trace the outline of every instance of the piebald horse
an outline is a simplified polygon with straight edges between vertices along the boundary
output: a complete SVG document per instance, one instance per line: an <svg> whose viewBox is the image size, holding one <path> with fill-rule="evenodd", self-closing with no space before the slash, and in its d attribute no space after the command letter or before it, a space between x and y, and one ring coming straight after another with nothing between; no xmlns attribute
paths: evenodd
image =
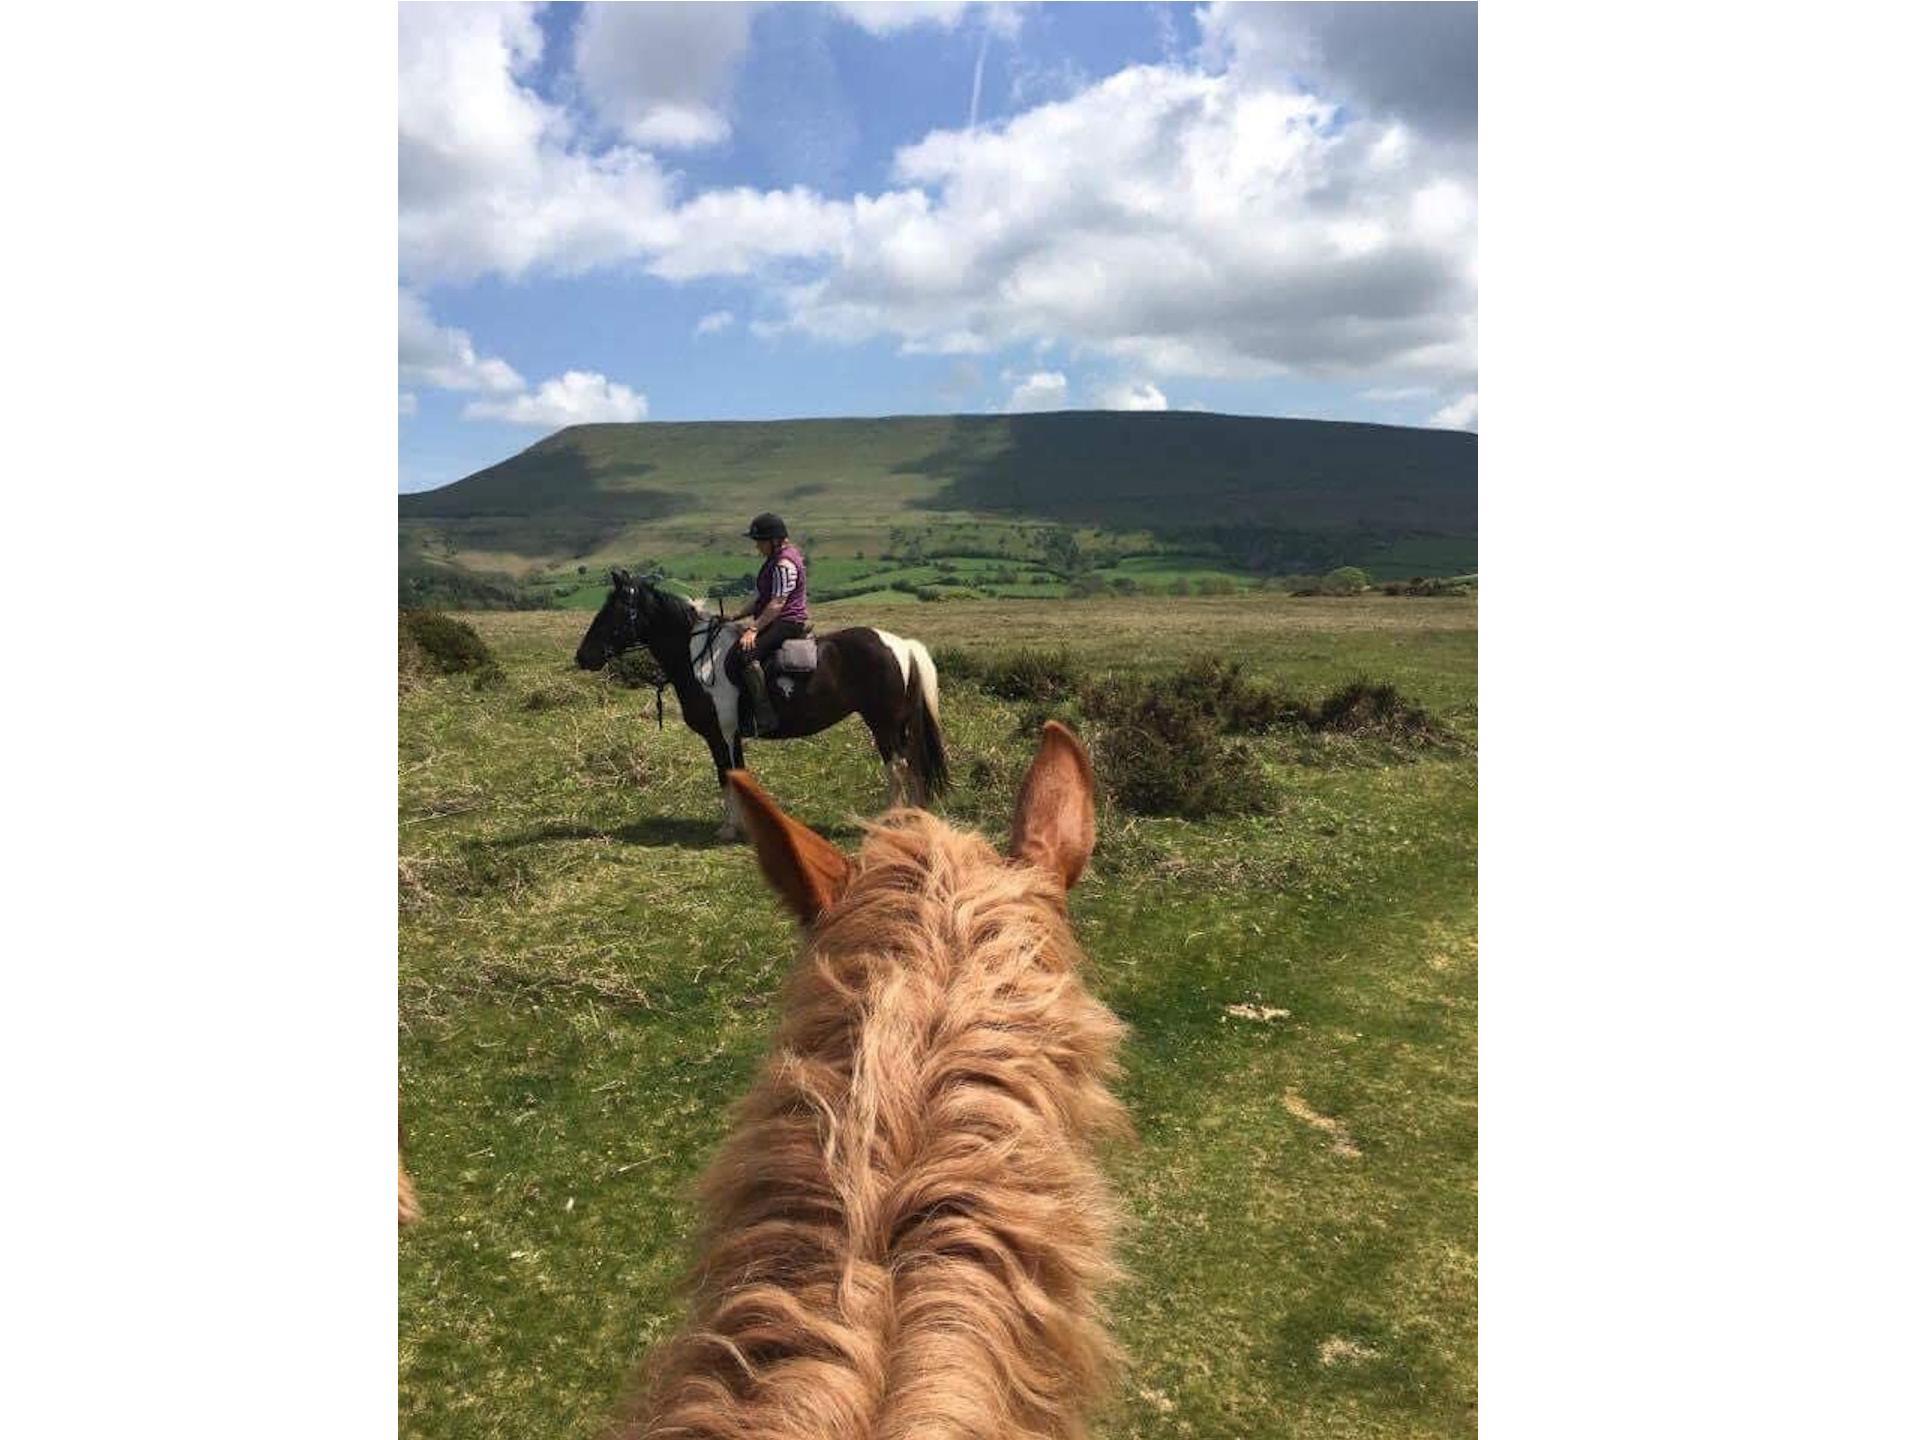
<svg viewBox="0 0 1920 1440"><path fill-rule="evenodd" d="M780 727L768 740L784 740L813 735L857 713L869 727L888 777L888 804L923 804L946 791L949 777L939 716L938 676L924 644L869 627L853 627L817 636L817 667L789 696L779 683L770 687ZM746 769L741 739L742 692L728 673L728 659L738 645L739 626L659 586L650 576L636 579L623 569L611 572L611 592L578 646L574 660L582 669L600 671L620 652L644 644L674 688L684 721L710 747L723 804L722 840L740 839L739 804L724 782L728 771Z"/></svg>

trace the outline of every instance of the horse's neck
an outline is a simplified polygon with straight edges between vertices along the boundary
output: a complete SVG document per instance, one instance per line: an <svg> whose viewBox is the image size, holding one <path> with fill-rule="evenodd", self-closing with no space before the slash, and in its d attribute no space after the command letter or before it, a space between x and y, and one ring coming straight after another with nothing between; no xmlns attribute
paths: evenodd
<svg viewBox="0 0 1920 1440"><path fill-rule="evenodd" d="M649 636L644 643L666 674L677 682L684 675L687 680L692 680L694 645L698 642L701 632L696 630L690 636L657 638Z"/></svg>
<svg viewBox="0 0 1920 1440"><path fill-rule="evenodd" d="M710 617L700 617L704 622L694 626L687 636L646 641L647 647L660 664L683 703L692 695L704 689L695 671L695 658L707 645L710 627L714 622ZM711 652L706 658L717 666L727 647L726 635L714 636Z"/></svg>

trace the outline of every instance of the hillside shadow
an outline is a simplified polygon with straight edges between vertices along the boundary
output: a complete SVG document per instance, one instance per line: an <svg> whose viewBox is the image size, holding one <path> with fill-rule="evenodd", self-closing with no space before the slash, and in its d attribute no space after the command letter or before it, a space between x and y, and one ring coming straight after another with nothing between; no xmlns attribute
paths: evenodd
<svg viewBox="0 0 1920 1440"><path fill-rule="evenodd" d="M430 522L459 545L473 550L581 556L592 552L635 523L658 521L694 507L693 496L673 491L632 486L630 481L654 473L658 467L648 462L625 461L616 466L596 462L588 426L557 433L520 454L438 489L400 496L401 522Z"/></svg>
<svg viewBox="0 0 1920 1440"><path fill-rule="evenodd" d="M1243 417L1191 412L1060 412L1032 415L956 417L945 445L923 456L891 467L894 474L920 474L940 485L934 493L908 502L913 510L1007 514L1112 530L1143 529L1166 541L1206 540L1235 550L1253 547L1270 563L1290 558L1324 559L1329 537L1340 536L1332 551L1364 550L1412 533L1470 537L1477 533L1477 435L1350 422Z"/></svg>

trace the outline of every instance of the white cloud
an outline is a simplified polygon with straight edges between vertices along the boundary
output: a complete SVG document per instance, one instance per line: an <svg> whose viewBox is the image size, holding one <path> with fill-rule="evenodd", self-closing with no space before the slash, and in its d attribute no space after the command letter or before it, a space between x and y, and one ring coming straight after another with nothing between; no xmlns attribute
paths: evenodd
<svg viewBox="0 0 1920 1440"><path fill-rule="evenodd" d="M695 337L724 332L735 324L736 316L729 310L722 309L704 315L697 321L694 331Z"/></svg>
<svg viewBox="0 0 1920 1440"><path fill-rule="evenodd" d="M1396 402L1426 396L1433 393L1433 387L1429 385L1406 385L1398 386L1372 387L1361 392L1361 398L1379 402Z"/></svg>
<svg viewBox="0 0 1920 1440"><path fill-rule="evenodd" d="M524 381L504 360L479 355L468 332L435 324L424 301L415 292L402 288L399 293L398 353L400 381L448 390L508 393L524 389Z"/></svg>
<svg viewBox="0 0 1920 1440"><path fill-rule="evenodd" d="M569 371L560 377L545 381L536 391L497 401L471 401L463 411L464 418L497 420L540 427L556 427L584 423L639 421L647 417L647 397L594 372Z"/></svg>
<svg viewBox="0 0 1920 1440"><path fill-rule="evenodd" d="M1176 63L1137 66L992 127L932 133L897 153L893 188L834 200L803 187L771 192L745 187L691 194L632 138L693 138L696 120L662 119L663 107L718 114L727 43L702 51L702 82L670 93L661 81L602 89L599 104L621 112L626 139L607 145L529 88L542 40L526 6L408 6L401 9L401 251L403 272L419 284L637 264L667 280L743 276L762 290L755 335L800 333L846 342L893 338L904 352L959 354L1054 342L1160 383L1173 376L1361 378L1429 382L1459 394L1476 383L1477 201L1471 147L1433 138L1417 103L1335 116L1344 96L1302 93L1262 50L1215 24L1217 71ZM915 17L875 9L850 18L876 34L916 24L958 24L958 6ZM620 67L590 46L581 73L652 74L635 50L614 46Z"/></svg>
<svg viewBox="0 0 1920 1440"><path fill-rule="evenodd" d="M399 393L398 402L398 412L401 417L408 417L418 414L418 398L412 391L404 391Z"/></svg>
<svg viewBox="0 0 1920 1440"><path fill-rule="evenodd" d="M1428 425L1440 428L1462 430L1477 430L1477 392L1470 392L1442 407L1429 418Z"/></svg>
<svg viewBox="0 0 1920 1440"><path fill-rule="evenodd" d="M853 3L838 3L833 8L844 18L871 34L888 35L914 26L931 24L944 29L953 29L972 6L964 0L865 0L853 0Z"/></svg>
<svg viewBox="0 0 1920 1440"><path fill-rule="evenodd" d="M1068 390L1068 381L1064 374L1057 372L1035 372L1020 380L1009 397L1005 410L1009 412L1022 412L1059 409L1064 405Z"/></svg>
<svg viewBox="0 0 1920 1440"><path fill-rule="evenodd" d="M1474 207L1471 180L1370 163L1380 133L1364 123L1335 125L1333 106L1311 96L1174 67L1148 65L1123 72L1065 101L1032 109L996 129L935 132L895 157L904 186L850 217L846 237L820 280L785 293L796 325L818 335L852 340L887 334L924 346L937 337L973 336L991 347L1053 338L1097 349L1153 374L1249 377L1289 372L1338 377L1394 367L1469 379L1475 365Z"/></svg>
<svg viewBox="0 0 1920 1440"><path fill-rule="evenodd" d="M419 282L468 280L490 273L515 277L538 265L569 272L630 257L654 236L671 208L671 185L651 156L626 146L591 155L575 147L575 127L564 111L541 100L523 80L541 58L542 36L529 4L405 6L399 11L399 240L402 272Z"/></svg>
<svg viewBox="0 0 1920 1440"><path fill-rule="evenodd" d="M575 68L583 94L603 120L638 144L664 148L693 148L724 140L730 132L726 109L733 75L748 43L752 7L745 5L622 3L586 5L574 36Z"/></svg>
<svg viewBox="0 0 1920 1440"><path fill-rule="evenodd" d="M1097 400L1100 408L1112 410L1145 411L1163 411L1169 408L1167 398L1159 388L1149 381L1114 385L1101 393Z"/></svg>

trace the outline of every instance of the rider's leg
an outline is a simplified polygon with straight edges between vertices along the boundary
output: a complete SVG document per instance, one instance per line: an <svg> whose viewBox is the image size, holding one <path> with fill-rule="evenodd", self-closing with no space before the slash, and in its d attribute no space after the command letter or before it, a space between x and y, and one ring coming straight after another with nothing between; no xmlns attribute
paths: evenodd
<svg viewBox="0 0 1920 1440"><path fill-rule="evenodd" d="M761 736L770 734L777 728L778 718L772 705L763 667L764 660L786 639L798 633L798 627L785 620L776 620L757 633L751 652L743 657L742 672L746 688L754 706L755 728Z"/></svg>

